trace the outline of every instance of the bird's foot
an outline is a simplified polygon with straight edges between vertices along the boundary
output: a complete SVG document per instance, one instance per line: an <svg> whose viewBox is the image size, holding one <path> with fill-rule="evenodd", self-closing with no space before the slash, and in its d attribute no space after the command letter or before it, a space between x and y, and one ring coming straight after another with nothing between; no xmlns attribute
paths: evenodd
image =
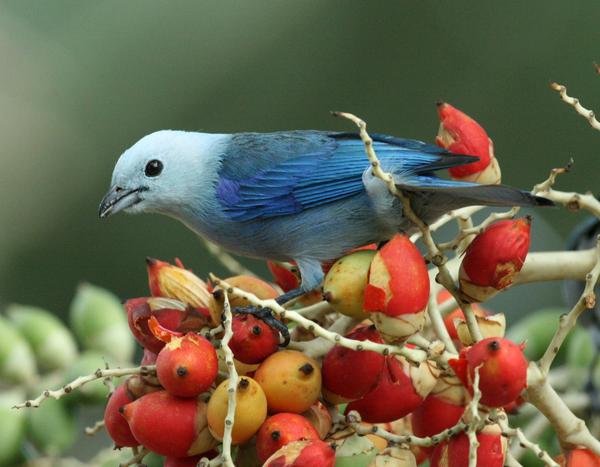
<svg viewBox="0 0 600 467"><path fill-rule="evenodd" d="M251 306L238 307L233 310L234 313L246 314L250 314L266 323L270 327L274 329L283 337L283 341L279 346L286 347L290 341L290 335L289 330L286 325L276 318L270 308L250 305Z"/></svg>

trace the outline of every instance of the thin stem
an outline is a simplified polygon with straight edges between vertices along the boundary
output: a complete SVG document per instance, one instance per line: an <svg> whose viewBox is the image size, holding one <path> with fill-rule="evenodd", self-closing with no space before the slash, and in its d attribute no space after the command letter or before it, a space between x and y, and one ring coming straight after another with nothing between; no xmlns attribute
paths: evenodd
<svg viewBox="0 0 600 467"><path fill-rule="evenodd" d="M15 405L14 408L37 407L44 401L50 398L59 399L90 382L105 378L118 377L139 374L143 376L154 375L156 371L155 365L149 365L131 368L117 369L98 369L96 372L89 375L79 377L57 390L46 390L39 396L35 399L26 401L20 404Z"/></svg>

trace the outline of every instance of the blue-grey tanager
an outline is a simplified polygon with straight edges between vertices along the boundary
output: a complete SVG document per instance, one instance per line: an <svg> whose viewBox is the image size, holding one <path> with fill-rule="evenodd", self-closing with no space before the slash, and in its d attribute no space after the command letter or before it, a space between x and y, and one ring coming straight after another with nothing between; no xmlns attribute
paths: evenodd
<svg viewBox="0 0 600 467"><path fill-rule="evenodd" d="M383 182L373 176L362 142L356 134L318 131L293 131L265 133L214 134L164 130L148 135L124 152L115 166L110 190L101 203L98 215L105 217L122 210L129 212L158 212L178 219L199 235L239 255L283 261L295 261L301 273L303 291L318 288L323 277L321 263L339 257L352 248L389 239L396 232L410 230L412 226L403 215L401 200L392 196ZM437 178L432 171L470 163L478 159L468 156L451 155L442 149L422 142L383 135L372 135L375 150L385 171L392 173L397 186L409 195L416 214L428 224L450 210L470 205L509 206L533 206L553 203L523 191L502 185L480 185Z"/></svg>

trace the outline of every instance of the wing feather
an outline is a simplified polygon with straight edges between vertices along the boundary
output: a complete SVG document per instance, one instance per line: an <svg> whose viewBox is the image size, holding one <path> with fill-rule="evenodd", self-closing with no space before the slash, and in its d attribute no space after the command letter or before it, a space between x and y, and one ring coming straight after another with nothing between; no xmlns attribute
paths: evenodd
<svg viewBox="0 0 600 467"><path fill-rule="evenodd" d="M360 194L365 190L362 180L363 173L369 166L362 141L356 135L345 133L329 133L309 130L273 133L246 133L233 135L224 155L217 190L217 197L227 215L234 220L243 221L268 218L298 213L304 210ZM469 156L451 156L440 148L416 140L405 140L384 135L375 135L374 146L384 169L406 178L419 175L430 175L431 171L463 164L477 160Z"/></svg>

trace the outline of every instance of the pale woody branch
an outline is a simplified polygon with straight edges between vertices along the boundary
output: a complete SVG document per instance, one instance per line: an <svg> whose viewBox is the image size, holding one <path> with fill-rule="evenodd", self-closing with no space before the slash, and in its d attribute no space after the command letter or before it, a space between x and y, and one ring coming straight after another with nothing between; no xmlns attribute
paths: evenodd
<svg viewBox="0 0 600 467"><path fill-rule="evenodd" d="M367 424L362 422L359 414L355 411L352 411L346 416L349 427L350 425L359 435L374 434L381 437L394 444L407 444L424 447L434 446L456 434L462 432L467 428L467 424L462 421L460 421L452 427L432 437L419 437L412 435L400 435L391 433L382 428L375 425Z"/></svg>
<svg viewBox="0 0 600 467"><path fill-rule="evenodd" d="M93 436L105 427L105 423L104 420L100 420L95 422L93 426L89 426L84 429L84 433L88 436Z"/></svg>
<svg viewBox="0 0 600 467"><path fill-rule="evenodd" d="M38 397L32 400L28 400L23 403L14 406L14 408L37 407L45 400L50 398L59 399L70 393L74 390L86 384L99 379L126 376L139 374L143 376L155 374L156 370L155 365L149 365L137 367L120 369L98 369L95 373L88 375L79 377L57 390L46 390Z"/></svg>
<svg viewBox="0 0 600 467"><path fill-rule="evenodd" d="M253 305L270 309L281 319L285 318L295 322L302 327L317 336L322 337L335 344L343 346L355 350L370 350L384 355L393 354L401 355L413 362L422 362L428 359L427 353L417 349L411 349L406 347L374 343L370 341L359 341L347 338L326 329L293 310L287 310L280 305L273 299L262 300L251 294L231 285L225 281L212 274L210 277L215 286L225 290L232 295L247 299Z"/></svg>
<svg viewBox="0 0 600 467"><path fill-rule="evenodd" d="M563 315L559 321L559 326L543 356L538 363L541 371L543 375L547 375L551 365L561 346L569 333L576 324L577 320L582 313L588 309L594 308L596 301L594 290L600 276L600 236L597 240L595 256L595 265L587 275L585 288L579 300L567 315Z"/></svg>
<svg viewBox="0 0 600 467"><path fill-rule="evenodd" d="M223 306L223 320L224 334L220 344L221 350L224 356L228 374L228 406L224 424L224 430L221 455L211 461L206 458L202 458L199 463L200 466L212 466L223 465L227 467L235 467L231 454L232 440L232 433L235 421L235 414L237 399L237 387L239 379L235 366L233 353L228 345L233 336L232 323L233 316L231 310L227 289L222 291L224 299Z"/></svg>
<svg viewBox="0 0 600 467"><path fill-rule="evenodd" d="M579 99L568 96L566 87L557 83L552 83L551 88L559 93L563 101L574 108L577 113L587 119L592 128L596 130L600 131L600 122L596 120L594 112L591 110L587 109L580 104Z"/></svg>
<svg viewBox="0 0 600 467"><path fill-rule="evenodd" d="M143 448L134 447L132 450L134 455L131 459L123 463L119 464L119 467L127 467L135 465L139 466L143 465L142 460L151 452L147 448L143 447Z"/></svg>

